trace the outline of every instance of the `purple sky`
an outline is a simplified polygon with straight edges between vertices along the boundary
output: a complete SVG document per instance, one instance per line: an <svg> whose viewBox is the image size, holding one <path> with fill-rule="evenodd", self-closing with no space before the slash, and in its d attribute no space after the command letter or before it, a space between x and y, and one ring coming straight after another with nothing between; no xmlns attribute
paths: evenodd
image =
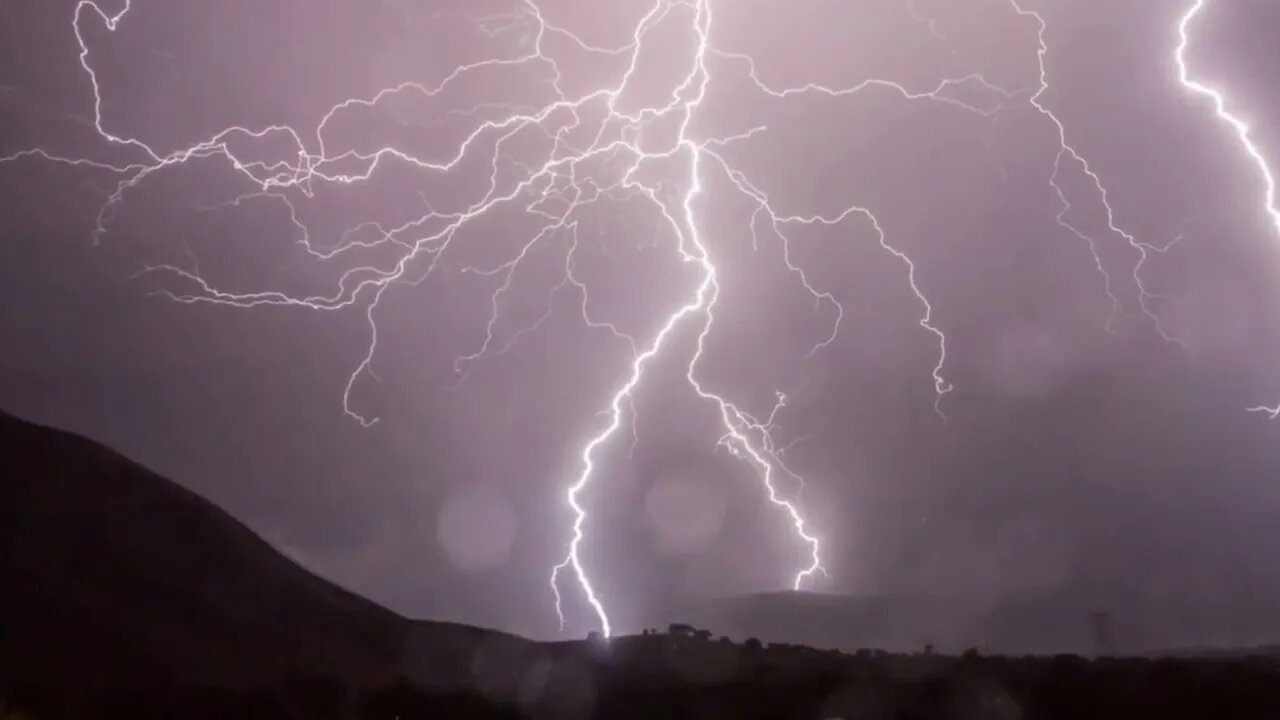
<svg viewBox="0 0 1280 720"><path fill-rule="evenodd" d="M540 637L557 634L548 573L564 556L573 519L564 491L582 473L582 446L610 423L609 400L631 373L632 349L619 333L645 347L703 281L698 262L681 262L680 242L704 245L718 273L719 296L695 376L706 391L763 420L781 392L772 447L804 483L776 477L780 496L793 501L817 537L827 572L807 588L848 593L997 593L1056 587L1100 601L1129 593L1189 603L1212 615L1250 617L1279 603L1280 428L1246 406L1280 402L1280 242L1267 218L1260 174L1204 99L1177 84L1176 21L1192 0L1025 1L1046 23L1048 89L1038 97L1108 189L1115 224L1155 250L1140 268L1138 251L1109 227L1102 199L1079 164L1061 152L1053 119L1036 110L1038 23L1005 0L714 1L704 75L672 98L697 66L699 3L677 4L645 36L614 113L675 108L644 122L638 139L599 100L566 107L498 143L505 127L480 132L448 173L387 156L371 165L349 155L393 148L402 156L442 163L483 123L618 86L632 52L583 49L564 32L546 31L540 59L486 65L457 75L439 94L397 93L331 115L342 101L410 82L437 87L457 66L533 54L539 21L516 2L136 1L113 34L87 10L79 24L102 93L101 130L149 145L161 157L202 143L226 127L291 126L314 161L303 181L297 143L279 130L145 174L106 215L95 240L99 210L120 181L139 176L27 155L0 164L0 407L38 421L89 434L218 502L306 565L405 614L485 624ZM654 607L695 597L787 588L809 551L724 434L716 403L700 397L685 377L705 315L680 323L645 368L617 432L594 456L582 557L617 629L633 630ZM72 2L9 3L0 7L0 157L42 147L50 155L124 166L155 161L95 130L93 85L78 61ZM1208 0L1187 54L1196 74L1224 90L1260 148L1279 148L1280 87L1269 84L1280 8L1267 0ZM408 247L441 232L449 217L322 257L431 213L464 211L493 187L506 193L550 159L596 143L624 142L463 224L442 252ZM572 32L586 45L624 47L652 3L539 2L544 23ZM938 337L921 323L905 263L884 248L864 215L834 225L785 223L785 240L734 178L747 177L778 216L836 216L853 205L874 213L890 245L912 262L934 326L947 336L942 376L954 388L934 411ZM516 265L490 327L493 293L577 181L580 189L620 184L636 149L672 155L635 164L632 188L576 209ZM754 59L756 79L773 89L890 80L914 92L978 72L936 99L908 100L884 87L772 97L752 82L743 53ZM337 310L268 304L246 309L197 300L328 296L403 265L401 281L343 297ZM258 190L226 154L292 169L292 185L251 197ZM562 578L568 632L578 635L597 623L571 577ZM700 143L693 229L682 216L692 154L678 140ZM1093 240L1119 307L1115 313L1086 237ZM767 127L729 146L700 144Z"/></svg>

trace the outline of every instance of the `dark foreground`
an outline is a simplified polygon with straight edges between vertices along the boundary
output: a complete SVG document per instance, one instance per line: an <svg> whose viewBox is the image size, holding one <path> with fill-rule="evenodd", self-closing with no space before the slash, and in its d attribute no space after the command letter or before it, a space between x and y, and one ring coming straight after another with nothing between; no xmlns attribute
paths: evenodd
<svg viewBox="0 0 1280 720"><path fill-rule="evenodd" d="M799 647L733 643L687 627L608 642L539 643L482 628L406 619L300 568L225 512L179 486L83 437L31 424L0 413L0 720L227 720L506 718L768 718L921 719L1149 718L1280 719L1280 655L1273 652L1252 658L1126 659L951 657L860 652L850 655Z"/></svg>
<svg viewBox="0 0 1280 720"><path fill-rule="evenodd" d="M797 648L754 648L662 635L616 640L608 650L579 643L559 645L519 676L479 678L472 692L435 691L403 678L370 688L356 688L331 678L299 676L271 688L233 689L155 686L76 691L15 687L8 692L5 720L114 719L321 719L420 720L443 718L723 718L967 719L1102 718L1280 718L1280 659L1263 657L1225 660L1021 658L911 656L878 654L838 655Z"/></svg>

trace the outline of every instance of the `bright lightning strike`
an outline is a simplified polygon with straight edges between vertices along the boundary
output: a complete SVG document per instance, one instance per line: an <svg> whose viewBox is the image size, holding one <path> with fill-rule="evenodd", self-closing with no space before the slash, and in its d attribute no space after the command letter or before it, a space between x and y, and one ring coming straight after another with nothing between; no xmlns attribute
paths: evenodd
<svg viewBox="0 0 1280 720"><path fill-rule="evenodd" d="M1108 233L1125 240L1139 257L1132 270L1141 310L1167 340L1139 274L1149 253L1165 250L1140 241L1117 225L1106 187L1085 157L1069 144L1064 124L1041 100L1048 90L1046 24L1041 15L1009 0L1013 12L1036 21L1038 87L1024 92L1005 89L976 73L943 79L927 88L911 88L890 79L874 78L839 88L811 82L779 87L762 81L754 56L714 45L712 0L654 0L622 47L601 47L548 20L535 0L520 0L515 12L481 19L481 31L492 40L529 31L528 51L456 66L434 85L406 82L333 104L309 132L281 124L257 128L232 126L188 147L167 153L104 126L104 95L83 31L93 19L113 33L133 10L129 0L113 14L91 0L80 0L72 18L80 65L92 88L94 129L107 144L138 156L130 162L107 162L34 148L0 159L0 163L32 157L110 174L118 179L97 217L94 240L104 237L123 199L142 182L195 160L221 158L251 189L230 202L282 204L301 246L319 262L341 261L363 250L382 248L396 253L390 264L351 264L328 294L299 296L276 290L229 291L206 279L189 245L187 267L156 263L139 273L167 278L175 284L159 293L175 301L249 308L273 304L322 311L361 310L367 321L370 342L343 389L343 410L365 427L379 420L353 408L356 381L372 374L379 338L378 308L386 292L396 285L421 284L438 271L465 231L482 218L514 209L539 223L511 257L490 267L467 266L461 271L495 279L488 319L477 347L454 360L459 382L482 360L505 354L552 315L556 293L576 292L582 323L617 340L630 354L629 368L610 395L603 426L580 443L579 471L564 496L573 519L566 556L551 571L549 581L561 627L566 626L561 580L571 574L606 637L614 631L602 592L593 583L583 558L590 514L582 496L600 473L600 454L629 422L635 439L636 395L658 358L680 351L679 335L696 337L685 367L689 390L716 410L720 425L718 445L750 466L806 551L807 561L790 579L797 591L823 570L820 537L808 526L798 501L805 480L785 464L773 433L787 398L783 394L764 419L722 393L700 371L721 299L721 269L699 225L699 204L713 172L754 207L749 226L752 247L771 239L781 244L785 269L812 298L815 309L826 307L834 316L829 332L806 353L812 357L837 340L845 312L834 291L817 285L793 258L791 233L806 226L841 227L855 222L872 230L880 247L901 263L907 285L920 305L919 327L936 339L937 353L931 375L935 410L943 419L942 400L954 388L947 378L947 340L911 257L896 244L872 208L854 203L827 214L780 207L759 184L731 162L728 147L753 141L766 127L731 136L697 136L694 121L711 85L721 73L749 83L762 97L785 100L809 95L839 100L867 93L885 93L904 102L930 102L947 111L990 117L1023 98L1056 129L1057 147L1049 184L1061 204L1056 223L1088 246L1113 306L1107 329L1122 305L1092 237L1067 219L1072 207L1059 178L1074 167L1085 175L1102 201ZM699 274L693 291L642 341L592 313L589 279L577 273L582 211L604 201L637 203L654 210L674 239L677 257ZM368 111L400 95L436 99L464 79L481 72L516 68L539 72L552 97L543 105L484 103L448 111L448 118L475 124L445 157L424 157L391 144L371 150L337 149L332 129L336 118ZM335 248L315 245L295 206L298 197L314 199L316 186L361 184L392 164L431 176L446 176L479 155L488 163L488 181L478 197L452 208L435 208L423 195L424 213L399 222L368 221L342 232ZM687 64L666 99L629 111L619 101L634 87L642 55L663 23L686 22L692 44ZM522 266L536 253L563 247L563 275L550 289L544 313L503 340L498 331L504 303ZM1221 93L1190 79L1183 57L1190 23L1206 2L1198 0L1182 19L1176 59L1183 85L1214 100L1219 117L1231 125L1267 180L1267 207L1280 231L1273 178L1243 123L1227 112ZM560 64L548 47L552 38L567 42L589 57L625 62L625 69L610 83L575 94L568 91ZM256 157L234 147L270 138L286 142L293 159ZM537 161L515 158L509 147L533 136L545 146ZM642 171L660 164L678 167L677 177L656 183ZM935 41L944 39L937 20L921 18L910 0L906 11L924 22ZM994 108L964 100L966 88L998 99ZM798 489L787 493L777 482L783 476ZM1280 416L1280 407L1255 409ZM659 139L673 125L674 138Z"/></svg>
<svg viewBox="0 0 1280 720"><path fill-rule="evenodd" d="M1190 43L1190 27L1202 13L1207 5L1207 0L1196 0L1179 19L1177 26L1178 41L1173 60L1180 84L1191 92L1207 98L1211 101L1216 117L1233 131L1240 146L1251 160L1262 179L1264 187L1263 208L1271 220L1277 235L1280 235L1280 210L1277 206L1277 183L1268 161L1252 138L1249 125L1229 110L1223 92L1193 77L1185 57ZM1275 406L1257 406L1246 408L1250 412L1260 412L1268 414L1272 420L1280 416L1280 403Z"/></svg>

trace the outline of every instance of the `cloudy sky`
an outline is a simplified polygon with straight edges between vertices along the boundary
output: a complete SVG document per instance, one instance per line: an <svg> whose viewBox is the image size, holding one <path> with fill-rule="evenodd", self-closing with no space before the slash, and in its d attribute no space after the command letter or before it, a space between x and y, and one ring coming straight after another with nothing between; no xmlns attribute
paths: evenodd
<svg viewBox="0 0 1280 720"><path fill-rule="evenodd" d="M707 266L681 259L705 250L720 292L694 373L699 387L760 421L776 410L768 447L757 427L742 435L775 466L778 496L796 504L827 568L806 589L852 593L924 592L997 594L1036 588L1188 599L1216 613L1247 613L1280 600L1271 560L1280 548L1280 426L1245 407L1280 402L1280 240L1266 215L1261 175L1208 103L1180 86L1173 61L1178 21L1192 0L1024 0L1022 14L1007 0L714 0L704 3L590 2L449 2L290 0L182 3L136 0L112 32L94 7L54 0L0 5L0 157L0 407L33 420L86 433L214 500L308 566L405 614L494 626L544 638L560 633L547 574L564 557L574 517L564 492L582 473L583 446L612 423L610 402L673 313L696 299ZM616 628L633 630L655 607L692 598L788 588L810 553L722 423L718 408L685 377L708 319L701 305L677 322L618 409L619 429L594 453L580 557ZM1280 147L1280 88L1269 82L1280 7L1266 0L1210 0L1192 28L1188 59L1196 76L1223 88L1264 152ZM562 577L568 634L598 623L571 576ZM856 206L875 214L890 252L861 211L835 223L772 223L768 217L835 217ZM1105 187L1113 214L1078 160L1062 150L1056 122ZM1040 90L1039 24L1042 16L1046 89Z"/></svg>

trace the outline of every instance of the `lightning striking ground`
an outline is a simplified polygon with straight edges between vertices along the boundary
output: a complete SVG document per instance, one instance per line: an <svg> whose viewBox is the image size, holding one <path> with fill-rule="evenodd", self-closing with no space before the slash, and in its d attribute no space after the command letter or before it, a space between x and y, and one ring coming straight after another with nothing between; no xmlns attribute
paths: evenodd
<svg viewBox="0 0 1280 720"><path fill-rule="evenodd" d="M716 446L745 461L802 546L807 559L791 578L791 587L799 590L824 571L819 534L808 526L799 502L805 479L786 465L774 433L787 400L781 392L766 416L726 396L702 370L721 299L721 268L698 220L712 173L754 206L748 230L753 248L770 239L780 243L786 272L822 307L834 315L829 332L804 355L810 358L836 342L845 312L833 289L818 286L792 255L790 231L806 226L840 227L857 222L871 229L879 246L901 263L906 283L922 309L917 324L937 341L937 356L931 375L936 413L944 419L942 401L954 389L947 377L947 339L912 258L900 248L872 209L856 203L826 214L779 206L758 182L734 164L729 148L757 141L770 127L731 135L698 135L694 121L719 75L746 81L760 96L783 100L811 95L836 100L882 92L906 102L930 102L947 112L972 113L987 119L1024 99L1055 128L1058 144L1049 183L1060 203L1057 225L1088 245L1113 307L1107 328L1123 305L1093 237L1067 219L1072 205L1059 181L1063 173L1076 168L1089 180L1101 201L1108 233L1124 240L1137 255L1132 271L1140 309L1168 341L1140 272L1150 252L1164 249L1141 241L1117 225L1107 189L1090 164L1068 141L1066 127L1041 100L1048 90L1046 24L1042 15L1010 0L1013 12L1037 22L1037 88L1009 90L973 72L917 89L880 77L838 88L811 82L779 87L762 81L753 55L715 46L712 0L655 0L638 20L628 41L617 47L598 46L548 19L535 0L520 0L512 12L480 19L481 32L493 40L528 31L527 50L457 66L432 86L408 81L332 105L309 132L289 126L228 127L195 144L168 153L104 125L105 95L83 29L92 20L113 34L134 10L130 0L111 13L92 0L79 0L72 19L81 68L92 89L93 128L106 144L138 156L126 163L71 156L36 147L0 159L0 163L35 158L110 174L116 185L97 213L94 240L103 239L126 196L143 181L196 160L220 158L251 188L229 204L270 203L285 207L298 243L318 262L339 262L360 251L382 248L396 253L389 264L350 264L328 294L298 296L280 290L230 291L205 278L195 253L186 245L187 265L149 264L138 273L173 282L158 293L174 301L246 308L273 305L328 312L355 311L364 313L370 341L342 391L343 410L366 428L379 420L354 406L356 383L369 376L378 350L380 302L392 287L421 284L442 269L442 258L453 252L463 231L484 217L514 209L540 224L512 256L491 266L468 265L460 271L495 280L482 339L453 363L460 384L478 363L512 351L522 338L539 329L555 310L555 295L576 292L582 323L619 343L631 361L608 398L603 426L580 442L579 471L564 492L572 520L567 553L548 576L561 629L567 625L561 583L570 574L606 637L614 632L603 591L593 583L584 558L590 514L583 495L601 473L601 453L629 423L635 444L636 396L657 360L681 351L683 335L695 338L684 366L688 389L716 411L720 427ZM656 212L682 263L697 270L696 285L648 338L638 338L591 312L590 279L578 273L582 211L604 201L637 203ZM448 110L448 117L474 123L451 153L432 159L390 144L370 150L337 149L331 130L338 118L374 109L398 97L438 98L465 78L498 68L535 71L551 95L545 104L485 103ZM296 197L312 199L318 186L362 184L390 164L441 177L488 152L489 174L480 196L454 208L436 208L423 196L425 213L395 222L368 221L342 231L334 248L315 243L295 207ZM635 84L642 54L661 25L678 22L692 38L688 61L665 99L630 111L620 102ZM538 252L563 253L562 275L549 289L545 311L503 339L499 330L505 301L523 267ZM1188 26L1206 2L1198 0L1182 19L1176 59L1183 85L1214 100L1219 117L1230 124L1267 179L1267 207L1280 232L1273 177L1243 123L1227 112L1222 94L1189 78L1184 59ZM554 37L590 57L623 61L626 66L612 81L576 94L567 89L560 62L548 46ZM235 142L283 140L292 158L258 157L233 148ZM536 161L517 160L503 151L531 137L545 149ZM679 167L676 177L654 183L641 172L658 165ZM968 88L998 99L991 107L963 99ZM654 141L645 131L665 127L674 122L674 138ZM926 19L929 34L940 42L939 20ZM503 175L514 167L521 175L514 181ZM1280 415L1280 407L1256 409Z"/></svg>

